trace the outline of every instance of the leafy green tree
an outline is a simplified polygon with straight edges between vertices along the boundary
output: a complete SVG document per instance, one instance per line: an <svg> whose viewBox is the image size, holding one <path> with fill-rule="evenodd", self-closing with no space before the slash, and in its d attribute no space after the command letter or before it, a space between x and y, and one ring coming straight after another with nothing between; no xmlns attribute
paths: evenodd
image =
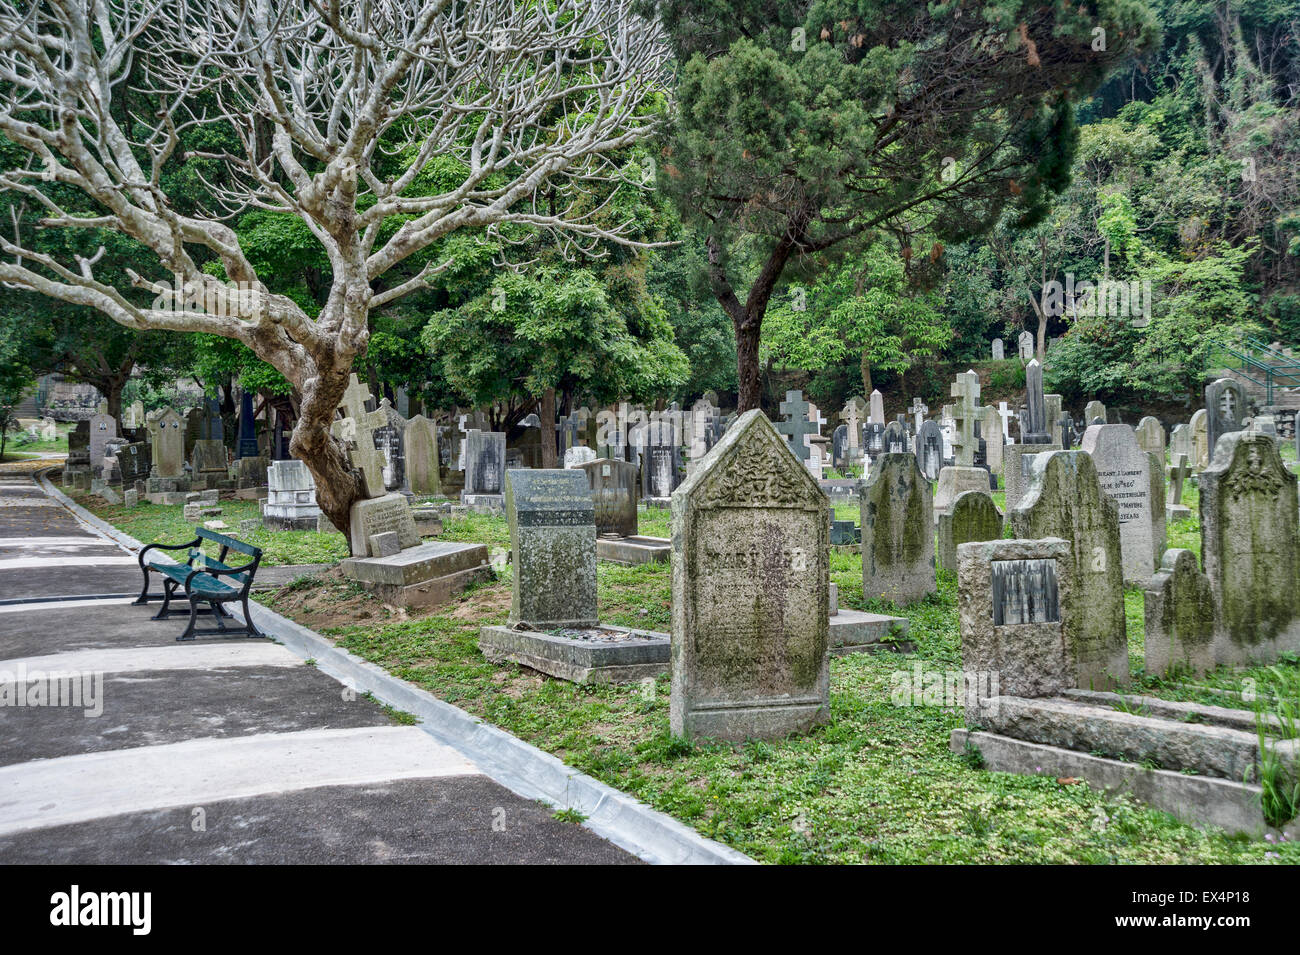
<svg viewBox="0 0 1300 955"><path fill-rule="evenodd" d="M9 433L15 422L15 409L35 387L36 377L27 358L20 333L20 321L11 316L0 320L0 460L3 460Z"/></svg>
<svg viewBox="0 0 1300 955"><path fill-rule="evenodd" d="M882 0L816 0L807 4L778 4L754 0L654 3L682 62L676 109L659 181L671 192L684 219L703 234L710 287L733 323L737 349L739 406L743 410L759 406L761 329L768 306L788 263L842 245L894 234L909 248L911 237L926 234L945 242L988 230L1010 206L1023 226L1044 216L1050 195L1066 186L1075 135L1073 93L1094 89L1112 68L1149 42L1155 24L1145 4L1131 0L1104 0L1090 7L1011 0L917 3Z"/></svg>

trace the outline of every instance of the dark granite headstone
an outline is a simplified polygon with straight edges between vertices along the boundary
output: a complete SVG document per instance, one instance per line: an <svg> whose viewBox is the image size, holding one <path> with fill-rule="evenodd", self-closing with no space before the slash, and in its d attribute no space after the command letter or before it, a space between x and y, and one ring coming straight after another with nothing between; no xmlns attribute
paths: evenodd
<svg viewBox="0 0 1300 955"><path fill-rule="evenodd" d="M937 423L931 419L922 422L916 438L918 463L924 476L932 482L937 481L944 464L942 431Z"/></svg>
<svg viewBox="0 0 1300 955"><path fill-rule="evenodd" d="M638 469L633 463L608 459L598 459L578 466L586 475L589 480L594 509L597 534L623 537L636 536L638 527L637 516L637 485Z"/></svg>
<svg viewBox="0 0 1300 955"><path fill-rule="evenodd" d="M593 627L597 624L596 589L596 539L595 514L588 476L578 469L519 469L505 472L505 504L513 549L514 584L509 626L524 624L540 630Z"/></svg>

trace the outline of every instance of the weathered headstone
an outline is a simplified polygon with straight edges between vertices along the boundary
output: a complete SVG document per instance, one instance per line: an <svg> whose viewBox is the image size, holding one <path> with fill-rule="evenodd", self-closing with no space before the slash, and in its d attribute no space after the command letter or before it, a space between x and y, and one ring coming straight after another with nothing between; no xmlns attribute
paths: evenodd
<svg viewBox="0 0 1300 955"><path fill-rule="evenodd" d="M594 520L597 534L624 537L634 536L637 532L638 467L629 462L606 459L598 459L579 466L589 481L594 510Z"/></svg>
<svg viewBox="0 0 1300 955"><path fill-rule="evenodd" d="M1279 653L1300 650L1300 517L1297 506L1297 478L1283 464L1272 438L1251 430L1224 433L1219 439L1210 466L1199 475L1202 558L1220 610L1220 632L1216 639L1215 661L1221 665L1274 660Z"/></svg>
<svg viewBox="0 0 1300 955"><path fill-rule="evenodd" d="M985 443L985 461L992 474L997 475L1002 474L1004 457L1003 452L1005 443L1002 427L1002 423L997 409L991 405L980 408L979 424L981 436Z"/></svg>
<svg viewBox="0 0 1300 955"><path fill-rule="evenodd" d="M939 568L957 572L957 547L965 543L1001 539L1003 532L1003 516L988 493L982 490L971 490L960 493L953 504L950 512L940 514L938 518L938 537L937 560Z"/></svg>
<svg viewBox="0 0 1300 955"><path fill-rule="evenodd" d="M407 480L412 495L441 495L440 461L436 423L422 415L417 415L407 422L405 432L405 463Z"/></svg>
<svg viewBox="0 0 1300 955"><path fill-rule="evenodd" d="M1193 461L1194 455L1190 425L1182 423L1174 426L1170 433L1169 442L1169 456L1171 461L1176 461L1179 455L1184 455L1190 465Z"/></svg>
<svg viewBox="0 0 1300 955"><path fill-rule="evenodd" d="M937 481L943 468L943 438L938 424L932 420L925 420L918 429L916 437L916 455L923 475L931 482Z"/></svg>
<svg viewBox="0 0 1300 955"><path fill-rule="evenodd" d="M1144 451L1158 455L1163 462L1165 454L1165 431L1159 420L1152 416L1144 416L1139 422L1135 430L1138 444Z"/></svg>
<svg viewBox="0 0 1300 955"><path fill-rule="evenodd" d="M955 432L953 440L956 464L961 467L973 467L976 450L975 427L979 411L980 384L978 376L972 369L958 375L950 388L951 396L958 399L954 408Z"/></svg>
<svg viewBox="0 0 1300 955"><path fill-rule="evenodd" d="M370 550L373 536L389 532L397 533L401 548L415 547L420 544L420 536L407 500L401 493L395 492L379 497L359 500L353 503L350 512L350 541L356 557L383 556Z"/></svg>
<svg viewBox="0 0 1300 955"><path fill-rule="evenodd" d="M1040 445L1051 444L1051 436L1046 414L1046 405L1043 391L1042 368L1036 357L1030 361L1026 367L1026 408L1021 421L1021 444Z"/></svg>
<svg viewBox="0 0 1300 955"><path fill-rule="evenodd" d="M1033 461L1036 456L1054 451L1064 450L1059 446L1036 444L1007 444L1003 450L1003 471L1006 507L1008 512L1018 504L1027 490L1031 479Z"/></svg>
<svg viewBox="0 0 1300 955"><path fill-rule="evenodd" d="M1115 504L1103 491L1091 456L1082 450L1053 452L1032 456L1032 479L1026 495L1008 515L1016 537L1025 539L1058 538L1071 542L1075 596L1074 608L1066 614L1065 627L1070 643L1077 688L1104 689L1130 682L1124 610L1123 570L1118 512Z"/></svg>
<svg viewBox="0 0 1300 955"><path fill-rule="evenodd" d="M195 443L191 458L191 467L196 477L205 477L210 476L223 477L228 475L228 467L227 454L224 444L218 439L199 439Z"/></svg>
<svg viewBox="0 0 1300 955"><path fill-rule="evenodd" d="M525 624L540 630L591 627L597 624L596 589L596 528L589 477L578 469L518 469L505 473L505 507L509 523L515 576L509 625Z"/></svg>
<svg viewBox="0 0 1300 955"><path fill-rule="evenodd" d="M869 398L869 421L883 425L886 424L883 397L882 393L878 390L873 390Z"/></svg>
<svg viewBox="0 0 1300 955"><path fill-rule="evenodd" d="M1047 429L1050 436L1050 443L1065 446L1065 442L1061 433L1061 419L1063 412L1063 400L1061 395L1055 394L1044 394L1044 410Z"/></svg>
<svg viewBox="0 0 1300 955"><path fill-rule="evenodd" d="M1198 472L1209 466L1210 457L1209 453L1210 449L1208 437L1208 416L1206 409L1202 408L1193 413L1189 423L1193 451L1192 464Z"/></svg>
<svg viewBox="0 0 1300 955"><path fill-rule="evenodd" d="M728 739L781 738L829 719L828 499L761 411L753 410L740 417L673 497L673 603L671 729L674 734Z"/></svg>
<svg viewBox="0 0 1300 955"><path fill-rule="evenodd" d="M1161 566L1144 592L1145 641L1144 652L1146 673L1161 677L1181 674L1200 675L1214 668L1215 599L1209 579L1199 569L1195 554L1186 549L1174 548L1165 552Z"/></svg>
<svg viewBox="0 0 1300 955"><path fill-rule="evenodd" d="M237 458L257 458L260 453L257 440L253 396L251 392L245 390L241 397L241 402L239 420L239 438L237 448Z"/></svg>
<svg viewBox="0 0 1300 955"><path fill-rule="evenodd" d="M942 469L935 491L933 506L936 519L940 513L949 513L958 496L967 491L981 491L988 493L990 489L988 473L983 468L971 467L948 466Z"/></svg>
<svg viewBox="0 0 1300 955"><path fill-rule="evenodd" d="M909 451L909 443L905 425L897 421L886 424L883 435L883 448L886 453L904 453Z"/></svg>
<svg viewBox="0 0 1300 955"><path fill-rule="evenodd" d="M578 444L567 449L564 454L563 464L566 469L576 468L596 460L595 450Z"/></svg>
<svg viewBox="0 0 1300 955"><path fill-rule="evenodd" d="M1153 478L1163 483L1162 476L1154 475L1152 457L1139 446L1134 430L1127 425L1091 425L1085 432L1081 444L1081 450L1091 455L1102 490L1117 506L1125 582L1145 584L1155 571L1162 553L1165 536L1165 517L1163 505L1163 487L1153 493Z"/></svg>
<svg viewBox="0 0 1300 955"><path fill-rule="evenodd" d="M316 502L314 480L306 465L300 461L291 459L271 462L267 472L268 496L262 504L262 523L268 528L282 530L315 530L322 513Z"/></svg>
<svg viewBox="0 0 1300 955"><path fill-rule="evenodd" d="M1168 480L1168 488L1166 502L1166 522L1170 522L1183 519L1190 516L1190 508L1182 504L1182 499L1184 482L1191 476L1193 470L1185 453L1179 453L1174 456L1174 462L1169 469Z"/></svg>
<svg viewBox="0 0 1300 955"><path fill-rule="evenodd" d="M808 415L810 407L800 391L788 391L785 400L780 403L779 409L781 414L787 417L776 425L777 431L785 436L791 450L800 461L807 462L811 454L807 436L817 432L817 427L809 421Z"/></svg>
<svg viewBox="0 0 1300 955"><path fill-rule="evenodd" d="M680 471L677 447L668 445L652 446L648 450L642 468L643 486L643 496L648 501L663 504L669 500L680 481Z"/></svg>
<svg viewBox="0 0 1300 955"><path fill-rule="evenodd" d="M1034 359L1035 347L1035 343L1033 334L1027 331L1022 331L1018 337L1018 355L1021 360L1027 362Z"/></svg>
<svg viewBox="0 0 1300 955"><path fill-rule="evenodd" d="M1207 431L1207 451L1209 460L1213 461L1218 440L1225 434L1242 430L1248 410L1247 395L1241 383L1232 378L1220 378L1205 387L1205 404Z"/></svg>
<svg viewBox="0 0 1300 955"><path fill-rule="evenodd" d="M118 437L118 428L116 419L106 414L96 414L89 419L89 453L91 473L97 477L104 473L104 459L107 453L107 443Z"/></svg>
<svg viewBox="0 0 1300 955"><path fill-rule="evenodd" d="M183 419L173 410L167 409L156 421L152 453L152 466L157 469L159 478L176 478L183 475L185 459L185 435Z"/></svg>
<svg viewBox="0 0 1300 955"><path fill-rule="evenodd" d="M911 603L936 590L932 501L929 486L912 453L885 453L875 461L865 484L860 491L862 543L863 591L865 597L887 599L901 606Z"/></svg>
<svg viewBox="0 0 1300 955"><path fill-rule="evenodd" d="M500 501L503 493L505 474L506 436L504 432L491 432L471 430L466 435L465 484L461 499L466 503L478 503L482 500L489 502Z"/></svg>
<svg viewBox="0 0 1300 955"><path fill-rule="evenodd" d="M1005 347L1002 338L996 338L992 341L991 352L992 360L1005 360Z"/></svg>
<svg viewBox="0 0 1300 955"><path fill-rule="evenodd" d="M1107 409L1103 403L1095 399L1088 402L1085 407L1084 418L1084 425L1085 429L1097 423L1105 424L1108 423Z"/></svg>

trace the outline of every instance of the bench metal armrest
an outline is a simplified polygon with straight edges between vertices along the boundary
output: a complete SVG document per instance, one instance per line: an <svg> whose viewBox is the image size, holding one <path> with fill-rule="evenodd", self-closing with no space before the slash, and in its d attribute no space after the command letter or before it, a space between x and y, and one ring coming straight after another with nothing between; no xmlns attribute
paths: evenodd
<svg viewBox="0 0 1300 955"><path fill-rule="evenodd" d="M200 544L201 539L197 537L193 540L184 544L170 545L159 543L153 543L148 545L141 550L138 556L139 566L143 569L145 565L145 556L150 549L171 550L181 550L190 548Z"/></svg>

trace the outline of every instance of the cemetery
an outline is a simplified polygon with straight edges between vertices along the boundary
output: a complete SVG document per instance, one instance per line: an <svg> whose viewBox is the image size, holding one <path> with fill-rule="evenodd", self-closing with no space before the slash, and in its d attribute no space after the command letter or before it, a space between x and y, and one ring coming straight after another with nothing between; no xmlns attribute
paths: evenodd
<svg viewBox="0 0 1300 955"><path fill-rule="evenodd" d="M1124 39L1093 47L1067 11L1035 40L930 10L906 22L925 35L904 72L946 77L949 64L1005 77L994 90L955 80L942 122L902 96L879 118L853 83L863 43L894 49L882 23L845 37L795 15L778 33L832 45L846 75L786 55L804 120L755 129L737 25L713 24L736 50L703 57L686 22L709 5L627 37L644 12L614 1L573 11L572 28L520 4L509 9L540 38L527 82L555 103L507 109L476 133L457 90L499 80L466 71L451 86L416 69L393 104L367 107L323 73L306 77L339 112L298 122L243 31L271 30L210 6L214 90L276 130L272 154L254 159L133 144L206 200L240 202L240 215L177 214L137 183L148 167L24 133L15 106L0 101L0 136L36 165L0 178L0 194L38 203L52 217L17 229L93 228L135 243L59 262L40 239L1 264L0 383L0 472L0 664L68 654L151 686L184 697L237 671L255 677L229 698L263 700L261 736L412 729L399 747L356 737L357 788L478 775L499 788L466 802L519 799L538 809L539 854L492 861L568 861L615 848L630 861L754 861L773 864L1300 864L1300 367L1292 262L1273 257L1298 226L1283 216L1268 243L1182 235L1157 193L1198 223L1196 201L1223 185L1211 173L1165 153L1145 100L1108 83L1138 62L1181 77L1146 5L1106 4ZM184 98L190 14L166 6L128 45L158 67L152 95ZM300 29L322 39L321 58L353 56L380 72L378 41L312 7ZM25 45L0 54L12 75L44 75L31 53L48 33L98 45L57 2ZM842 123L804 83L861 110L863 129L902 123L892 147L812 132ZM79 734L85 753L31 751L0 763L0 775L95 752L126 761L134 751L92 728ZM587 35L591 94L550 88L550 54ZM182 747L236 738L257 721L212 703ZM94 314L98 377L43 301ZM29 171L43 167L105 212L102 224L79 223ZM0 824L0 855L44 852L21 841L54 826L34 804L30 823ZM543 788L558 779L600 794L620 823ZM1300 203L1281 148L1259 159L1271 189ZM628 832L644 824L690 850L645 849ZM294 673L317 701L252 688ZM1007 154L981 160L973 123L997 130ZM955 188L921 198L900 162ZM399 17L386 25L422 51L437 43ZM1062 118L1101 91L1129 105ZM110 268L157 301L148 307L110 285ZM418 793L432 831L456 828L427 807L456 801ZM362 701L343 725L322 698ZM321 742L319 780L345 761ZM0 11L0 26L23 35L37 28ZM217 802L272 793L233 785ZM1224 193L1218 209L1258 197Z"/></svg>

